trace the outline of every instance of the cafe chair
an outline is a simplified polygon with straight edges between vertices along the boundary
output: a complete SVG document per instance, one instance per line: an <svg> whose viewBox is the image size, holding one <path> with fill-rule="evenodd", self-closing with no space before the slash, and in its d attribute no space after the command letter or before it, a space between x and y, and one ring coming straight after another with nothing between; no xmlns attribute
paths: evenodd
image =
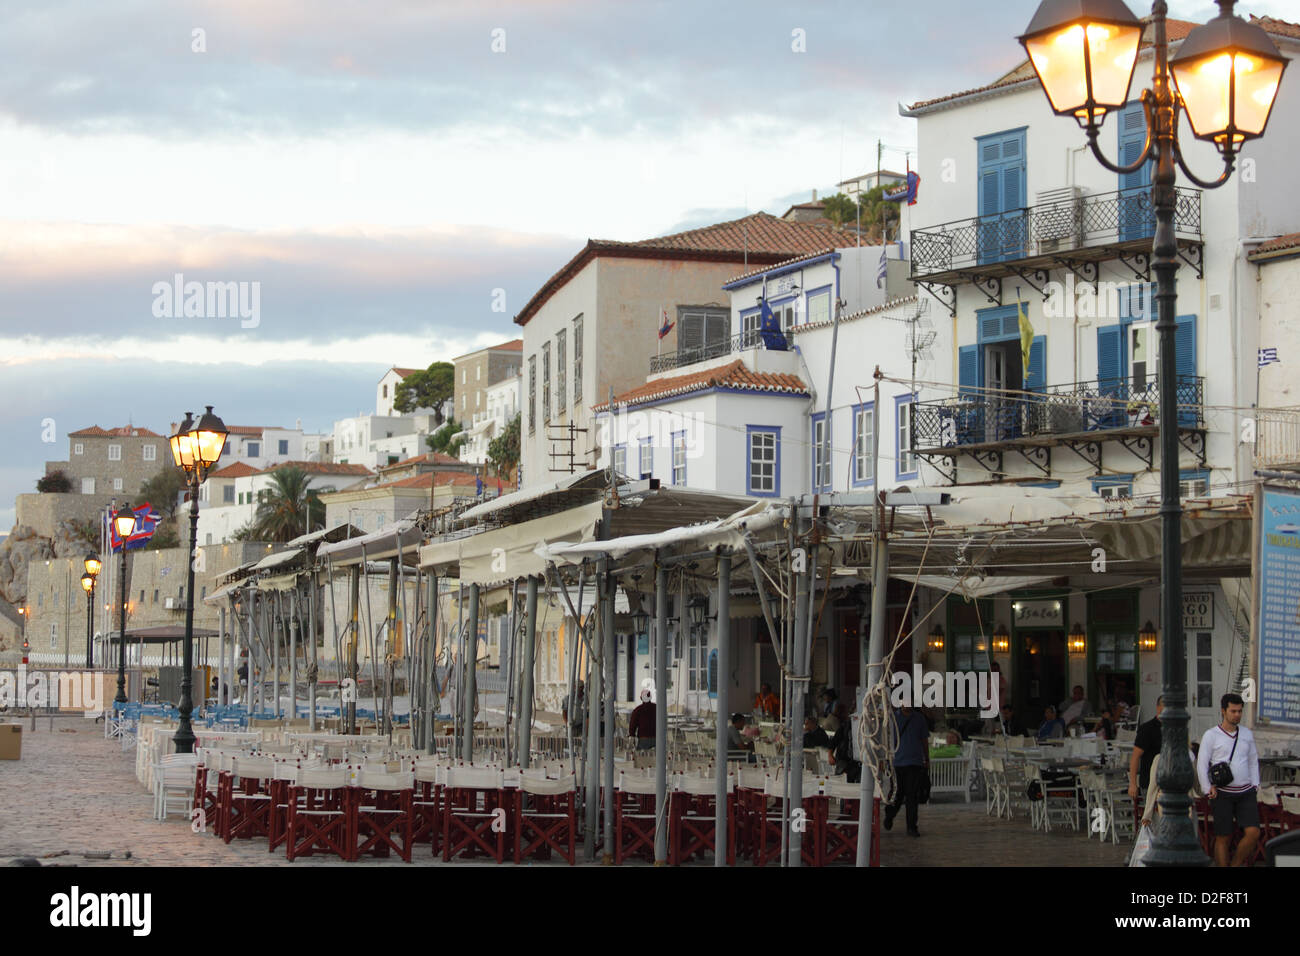
<svg viewBox="0 0 1300 956"><path fill-rule="evenodd" d="M228 844L234 839L247 839L260 836L269 838L271 801L269 784L274 774L274 762L268 758L252 756L238 756L233 759L232 772L224 777L224 796L221 800L220 816L223 824L223 841Z"/></svg>
<svg viewBox="0 0 1300 956"><path fill-rule="evenodd" d="M412 805L414 781L412 772L387 772L374 769L361 769L357 775L355 785L349 788L350 831L353 842L351 857L354 861L362 855L388 856L391 850L407 863L411 863L412 841Z"/></svg>
<svg viewBox="0 0 1300 956"><path fill-rule="evenodd" d="M287 832L285 838L286 856L289 861L318 852L333 854L350 861L355 844L352 839L348 792L348 772L342 768L302 769L287 790Z"/></svg>
<svg viewBox="0 0 1300 956"><path fill-rule="evenodd" d="M443 794L442 819L443 828L442 843L444 863L458 857L471 857L484 853L499 863L503 862L507 848L507 823L509 815L509 799L503 790L503 774L499 768L457 766L448 769Z"/></svg>
<svg viewBox="0 0 1300 956"><path fill-rule="evenodd" d="M614 809L615 825L615 863L621 865L628 857L641 856L651 861L655 860L656 806L656 782L654 778L624 772L619 774L616 784Z"/></svg>
<svg viewBox="0 0 1300 956"><path fill-rule="evenodd" d="M514 804L514 860L517 864L526 859L548 859L553 851L571 865L575 865L577 829L575 780L572 774L556 779L545 776L545 768L540 773L525 771L521 774Z"/></svg>
<svg viewBox="0 0 1300 956"><path fill-rule="evenodd" d="M679 865L697 856L718 852L716 789L716 779L711 775L705 777L686 773L676 778L669 796L669 864ZM724 847L727 865L734 865L735 859L736 810L734 793L735 779L728 777L726 787L726 841Z"/></svg>

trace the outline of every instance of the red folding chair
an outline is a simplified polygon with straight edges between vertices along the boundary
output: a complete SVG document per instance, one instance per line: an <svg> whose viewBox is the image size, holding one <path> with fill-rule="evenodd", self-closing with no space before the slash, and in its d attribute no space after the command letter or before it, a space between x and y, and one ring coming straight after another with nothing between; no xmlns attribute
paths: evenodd
<svg viewBox="0 0 1300 956"><path fill-rule="evenodd" d="M514 802L514 861L519 864L525 858L549 859L553 850L571 865L576 863L576 842L578 827L576 816L576 784L572 774L552 780L525 771L521 778Z"/></svg>
<svg viewBox="0 0 1300 956"><path fill-rule="evenodd" d="M441 806L445 780L446 767L430 759L416 761L414 772L414 790L412 804L412 846L428 840L435 856L439 853L443 826Z"/></svg>
<svg viewBox="0 0 1300 956"><path fill-rule="evenodd" d="M321 851L335 854L345 860L350 860L356 844L352 838L350 803L348 795L348 770L341 768L304 769L299 772L297 781L289 786L287 794L287 832L285 838L286 856L289 861Z"/></svg>
<svg viewBox="0 0 1300 956"><path fill-rule="evenodd" d="M216 832L221 832L217 827L219 802L218 795L219 769L215 763L217 755L209 751L200 749L200 761L196 768L194 793L191 809L198 812L198 818L204 831L211 828ZM192 811L191 819L196 819Z"/></svg>
<svg viewBox="0 0 1300 956"><path fill-rule="evenodd" d="M228 844L234 839L247 839L260 836L269 838L271 801L269 785L274 775L275 765L270 758L251 756L234 757L232 773L224 778L225 794L221 809L224 842Z"/></svg>
<svg viewBox="0 0 1300 956"><path fill-rule="evenodd" d="M281 761L276 763L274 773L269 785L270 805L268 825L268 852L274 852L286 841L288 829L288 817L289 787L297 781L301 765L301 761Z"/></svg>
<svg viewBox="0 0 1300 956"><path fill-rule="evenodd" d="M356 785L349 789L349 797L351 818L350 825L354 846L351 857L355 860L364 854L387 857L392 850L407 863L411 862L412 840L412 805L414 781L412 771L392 773L363 769L357 773Z"/></svg>
<svg viewBox="0 0 1300 956"><path fill-rule="evenodd" d="M653 777L636 774L620 773L614 794L615 842L615 864L621 864L630 857L641 857L653 862L655 858L655 837L657 816L655 803L656 783Z"/></svg>
<svg viewBox="0 0 1300 956"><path fill-rule="evenodd" d="M782 814L784 785L774 778L768 777L765 782L764 803L760 815L755 821L755 831L756 843L754 861L756 866L762 866L779 857L783 831L786 822ZM803 803L805 827L801 841L801 860L804 865L819 866L818 840L815 825L817 814L816 797L805 797Z"/></svg>
<svg viewBox="0 0 1300 956"><path fill-rule="evenodd" d="M718 851L717 838L716 782L713 776L704 777L684 774L677 777L669 797L669 863L674 866ZM727 781L726 830L724 850L728 866L735 864L736 806L734 791L735 777L729 776Z"/></svg>
<svg viewBox="0 0 1300 956"><path fill-rule="evenodd" d="M448 769L442 807L443 839L443 860L448 861L456 857L471 857L483 854L490 856L498 863L503 862L506 855L509 823L510 797L504 788L502 771L493 768L457 767Z"/></svg>
<svg viewBox="0 0 1300 956"><path fill-rule="evenodd" d="M858 848L860 797L860 785L833 778L826 781L824 788L826 800L817 804L819 839L822 866L837 862L856 863ZM877 795L873 800L871 821L872 833L869 866L879 866L880 799ZM829 813L833 797L839 800L839 811L833 816Z"/></svg>

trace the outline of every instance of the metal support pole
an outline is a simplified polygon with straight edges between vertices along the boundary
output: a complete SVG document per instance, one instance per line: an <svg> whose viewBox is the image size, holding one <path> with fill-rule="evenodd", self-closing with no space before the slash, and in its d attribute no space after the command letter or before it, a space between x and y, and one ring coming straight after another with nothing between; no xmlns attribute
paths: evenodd
<svg viewBox="0 0 1300 956"><path fill-rule="evenodd" d="M289 625L289 678L290 700L291 705L289 713L290 720L297 720L297 682L298 676L297 661L300 627L298 594L296 590L289 593L290 614Z"/></svg>
<svg viewBox="0 0 1300 956"><path fill-rule="evenodd" d="M797 576L794 627L792 637L792 668L789 703L790 717L790 734L787 746L790 756L789 776L788 845L788 867L801 867L801 846L805 823L803 812L803 779L804 767L802 743L802 729L807 683L806 663L811 606L811 593L815 561L812 547L807 547L804 570Z"/></svg>
<svg viewBox="0 0 1300 956"><path fill-rule="evenodd" d="M351 682L350 687L343 687L342 703L346 716L346 733L350 735L356 734L356 715L359 690L357 685L358 671L358 646L360 638L359 623L359 604L361 567L357 566L350 569L349 620L350 638L348 644L348 678Z"/></svg>
<svg viewBox="0 0 1300 956"><path fill-rule="evenodd" d="M319 677L319 667L317 633L317 601L319 593L315 573L311 573L308 579L308 630L306 640L306 646L309 650L311 661L311 672L308 686L309 732L316 732L317 710L317 688Z"/></svg>
<svg viewBox="0 0 1300 956"><path fill-rule="evenodd" d="M1155 297L1157 307L1160 464L1162 546L1161 553L1162 660L1164 708L1160 721L1162 740L1158 782L1161 792L1152 848L1145 858L1147 866L1208 865L1189 814L1193 770L1189 754L1186 651L1183 632L1181 530L1176 342L1176 275L1179 265L1175 228L1176 194L1175 154L1177 131L1176 102L1169 74L1165 1L1153 4L1156 68L1154 77L1156 162L1152 183L1152 199L1156 219L1152 264L1157 286Z"/></svg>
<svg viewBox="0 0 1300 956"><path fill-rule="evenodd" d="M889 558L888 545L884 538L882 524L877 521L877 538L873 541L872 568L872 603L869 643L867 653L867 677L864 696L859 716L860 721L867 721L871 690L880 682L885 640L886 604ZM858 842L856 866L868 867L871 856L873 806L875 789L875 767L868 753L863 752L859 794Z"/></svg>
<svg viewBox="0 0 1300 956"><path fill-rule="evenodd" d="M463 683L463 712L464 732L462 740L462 758L467 765L473 763L474 716L476 689L476 674L478 623L480 610L480 585L474 582L470 587L469 619L462 635L462 652L465 675Z"/></svg>
<svg viewBox="0 0 1300 956"><path fill-rule="evenodd" d="M518 739L517 751L520 765L527 769L530 765L531 743L534 701L534 686L538 589L538 577L528 577L527 582L525 640L523 653L519 707L519 720L517 725Z"/></svg>
<svg viewBox="0 0 1300 956"><path fill-rule="evenodd" d="M615 743L615 698L617 694L615 614L615 603L617 591L615 576L607 570L605 578L606 590L604 625L605 637L602 654L603 673L602 682L604 714L604 729L602 783L605 800L603 822L603 846L602 861L603 865L612 865L614 857L614 813L613 798Z"/></svg>
<svg viewBox="0 0 1300 956"><path fill-rule="evenodd" d="M126 623L126 605L127 599L126 578L127 549L125 540L121 544L121 563L119 596L119 647L117 692L114 700L114 704L125 704L127 700L125 685ZM23 636L25 640L25 628L28 615L24 615L23 622Z"/></svg>
<svg viewBox="0 0 1300 956"><path fill-rule="evenodd" d="M218 607L218 684L216 698L216 706L220 707L228 694L228 678L226 652L226 611L225 607Z"/></svg>
<svg viewBox="0 0 1300 956"><path fill-rule="evenodd" d="M655 665L656 721L656 756L655 773L656 799L655 866L667 866L667 811L668 707L667 686L668 576L666 567L656 564L656 632Z"/></svg>
<svg viewBox="0 0 1300 956"><path fill-rule="evenodd" d="M730 792L727 786L728 774L727 752L729 746L727 733L729 710L730 654L729 597L731 566L731 554L721 554L718 559L717 572L718 578L716 608L717 662L716 748L715 752L716 774L715 799L715 867L727 866L728 802Z"/></svg>
<svg viewBox="0 0 1300 956"><path fill-rule="evenodd" d="M608 559L601 559L593 590L592 625L592 652L588 654L588 679L586 691L586 771L584 848L587 859L593 859L595 854L595 838L600 806L601 719L602 703L602 674L605 621L605 570L608 565Z"/></svg>
<svg viewBox="0 0 1300 956"><path fill-rule="evenodd" d="M437 753L438 745L434 738L434 720L443 703L438 700L438 576L436 571L429 571L429 578L429 625L428 648L424 657L426 693L425 701L428 706L424 724L424 753Z"/></svg>

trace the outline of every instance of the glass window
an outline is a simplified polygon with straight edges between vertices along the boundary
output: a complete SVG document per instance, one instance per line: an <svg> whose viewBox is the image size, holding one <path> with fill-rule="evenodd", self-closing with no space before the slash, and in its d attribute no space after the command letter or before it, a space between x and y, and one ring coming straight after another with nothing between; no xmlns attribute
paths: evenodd
<svg viewBox="0 0 1300 956"><path fill-rule="evenodd" d="M913 399L909 396L897 404L898 445L897 452L897 466L898 476L911 475L917 473L917 465L915 456L911 453L912 445L912 425Z"/></svg>
<svg viewBox="0 0 1300 956"><path fill-rule="evenodd" d="M616 473L623 475L627 474L626 459L627 449L625 445L620 444L613 447L613 463Z"/></svg>
<svg viewBox="0 0 1300 956"><path fill-rule="evenodd" d="M576 405L582 397L583 353L583 316L579 315L573 321L573 400Z"/></svg>
<svg viewBox="0 0 1300 956"><path fill-rule="evenodd" d="M113 461L121 461L121 444L110 444L108 447L108 460Z"/></svg>
<svg viewBox="0 0 1300 956"><path fill-rule="evenodd" d="M82 455L84 452L84 447L83 443L74 443L74 455Z"/></svg>
<svg viewBox="0 0 1300 956"><path fill-rule="evenodd" d="M1215 707L1213 685L1212 632L1197 632L1195 638L1195 707Z"/></svg>
<svg viewBox="0 0 1300 956"><path fill-rule="evenodd" d="M289 451L289 443L287 439L282 439L278 441L278 455L288 455Z"/></svg>
<svg viewBox="0 0 1300 956"><path fill-rule="evenodd" d="M652 439L648 438L641 439L639 454L639 475L641 479L647 479L652 477L653 467L653 452Z"/></svg>
<svg viewBox="0 0 1300 956"><path fill-rule="evenodd" d="M551 404L550 400L551 390L551 346L548 342L542 344L542 393L541 397L542 413L542 420L548 423L551 419Z"/></svg>
<svg viewBox="0 0 1300 956"><path fill-rule="evenodd" d="M113 478L113 491L123 491L123 479L119 478Z"/></svg>
<svg viewBox="0 0 1300 956"><path fill-rule="evenodd" d="M778 437L780 433L776 430L766 430L752 429L749 434L748 489L750 494L761 495L778 495L779 489L777 467Z"/></svg>
<svg viewBox="0 0 1300 956"><path fill-rule="evenodd" d="M685 486L686 482L686 432L673 432L672 441L672 484L678 486Z"/></svg>
<svg viewBox="0 0 1300 956"><path fill-rule="evenodd" d="M260 457L260 442L249 442L247 445L247 457L255 458L256 457Z"/></svg>
<svg viewBox="0 0 1300 956"><path fill-rule="evenodd" d="M807 302L808 315L807 320L808 324L813 324L825 322L829 322L831 317L830 306L831 290L827 290L808 297Z"/></svg>
<svg viewBox="0 0 1300 956"><path fill-rule="evenodd" d="M813 490L819 492L828 491L830 486L830 466L826 448L825 413L814 415L812 421L812 434Z"/></svg>
<svg viewBox="0 0 1300 956"><path fill-rule="evenodd" d="M233 503L235 499L235 488L231 485L227 485L223 487L223 503Z"/></svg>
<svg viewBox="0 0 1300 956"><path fill-rule="evenodd" d="M142 460L147 461L155 461L157 453L157 446L153 444L147 444L142 446Z"/></svg>
<svg viewBox="0 0 1300 956"><path fill-rule="evenodd" d="M530 434L535 433L536 413L536 356L530 356L528 362L529 367L528 382L528 425Z"/></svg>
<svg viewBox="0 0 1300 956"><path fill-rule="evenodd" d="M556 399L557 413L565 408L566 384L566 330L561 329L556 332L555 346L556 356Z"/></svg>
<svg viewBox="0 0 1300 956"><path fill-rule="evenodd" d="M874 408L871 404L854 409L854 483L859 484L869 483L873 480L874 432Z"/></svg>

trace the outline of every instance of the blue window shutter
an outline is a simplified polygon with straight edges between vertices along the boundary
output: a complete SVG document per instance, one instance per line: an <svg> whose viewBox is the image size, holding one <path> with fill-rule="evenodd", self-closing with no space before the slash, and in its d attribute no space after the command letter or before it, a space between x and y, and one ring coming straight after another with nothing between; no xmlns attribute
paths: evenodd
<svg viewBox="0 0 1300 956"><path fill-rule="evenodd" d="M981 385L979 371L979 346L975 345L959 347L959 395L973 395L976 389Z"/></svg>
<svg viewBox="0 0 1300 956"><path fill-rule="evenodd" d="M1035 336L1031 342L1029 368L1024 382L1026 390L1042 392L1046 387L1045 373L1045 358L1046 336Z"/></svg>
<svg viewBox="0 0 1300 956"><path fill-rule="evenodd" d="M1124 379L1122 353L1123 336L1120 324L1097 328L1098 352L1098 380L1102 390L1117 387Z"/></svg>
<svg viewBox="0 0 1300 956"><path fill-rule="evenodd" d="M1125 106L1120 112L1117 125L1119 161L1120 165L1130 165L1138 159L1145 141L1146 132L1145 113L1140 101L1134 101ZM1125 189L1143 187L1151 184L1151 163L1146 163L1137 172L1120 175L1119 189Z"/></svg>
<svg viewBox="0 0 1300 956"><path fill-rule="evenodd" d="M999 172L995 169L990 169L981 172L980 185L980 216L987 216L995 215L1001 212L1002 203Z"/></svg>
<svg viewBox="0 0 1300 956"><path fill-rule="evenodd" d="M1183 316L1176 319L1177 326L1175 331L1176 353L1176 368L1180 379L1184 376L1195 376L1197 372L1196 351L1196 316Z"/></svg>

